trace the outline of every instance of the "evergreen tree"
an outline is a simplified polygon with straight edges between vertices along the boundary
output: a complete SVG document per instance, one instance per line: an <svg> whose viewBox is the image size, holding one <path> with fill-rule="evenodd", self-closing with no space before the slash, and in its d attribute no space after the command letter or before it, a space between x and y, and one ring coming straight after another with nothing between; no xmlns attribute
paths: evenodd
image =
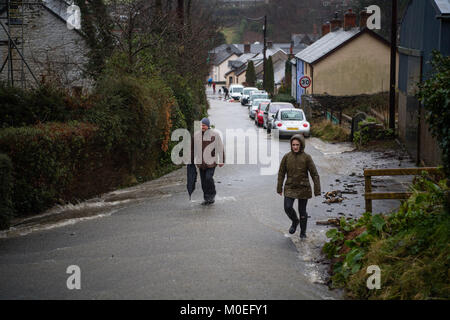
<svg viewBox="0 0 450 320"><path fill-rule="evenodd" d="M250 87L254 87L256 83L256 74L253 61L249 61L247 68L246 75L246 82Z"/></svg>
<svg viewBox="0 0 450 320"><path fill-rule="evenodd" d="M269 57L266 64L266 71L264 75L265 81L264 80L265 86L265 90L272 95L274 94L274 71L272 59L273 58Z"/></svg>
<svg viewBox="0 0 450 320"><path fill-rule="evenodd" d="M285 64L285 74L284 85L286 90L287 90L286 94L291 94L292 78L292 64L288 59Z"/></svg>
<svg viewBox="0 0 450 320"><path fill-rule="evenodd" d="M112 33L114 24L108 13L108 9L103 0L94 0L90 1L76 0L75 4L79 6L81 11L82 19L81 23L82 27L81 32L90 51L87 55L89 59L85 67L87 75L96 80L103 70L107 59L112 55L114 48L114 39Z"/></svg>

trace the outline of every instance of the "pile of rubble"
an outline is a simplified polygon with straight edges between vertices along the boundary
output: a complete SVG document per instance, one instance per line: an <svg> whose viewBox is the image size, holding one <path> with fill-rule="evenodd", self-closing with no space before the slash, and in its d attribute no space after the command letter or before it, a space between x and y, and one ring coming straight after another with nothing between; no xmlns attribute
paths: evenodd
<svg viewBox="0 0 450 320"><path fill-rule="evenodd" d="M338 190L336 191L327 192L325 195L326 201L323 202L328 204L335 203L340 203L345 199L342 195L342 191Z"/></svg>

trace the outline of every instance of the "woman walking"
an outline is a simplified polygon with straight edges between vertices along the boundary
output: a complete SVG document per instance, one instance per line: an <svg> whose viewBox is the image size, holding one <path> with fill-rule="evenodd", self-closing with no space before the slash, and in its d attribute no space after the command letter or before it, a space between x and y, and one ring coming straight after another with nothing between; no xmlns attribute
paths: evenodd
<svg viewBox="0 0 450 320"><path fill-rule="evenodd" d="M294 234L300 223L300 238L306 238L306 231L308 215L306 209L308 199L312 198L312 192L308 174L309 173L313 179L315 196L320 196L321 192L320 183L320 178L311 156L305 153L305 138L301 135L295 135L290 139L291 147L291 151L284 156L280 164L278 175L277 193L283 196L283 183L284 185L284 209L288 217L291 219L292 223L289 233ZM293 206L296 199L298 200L298 208L300 220ZM284 181L287 174L286 184Z"/></svg>

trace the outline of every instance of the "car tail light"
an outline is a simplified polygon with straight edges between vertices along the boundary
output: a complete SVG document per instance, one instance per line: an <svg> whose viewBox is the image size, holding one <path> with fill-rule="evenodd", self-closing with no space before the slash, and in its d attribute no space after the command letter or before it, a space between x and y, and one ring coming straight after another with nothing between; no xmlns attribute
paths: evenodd
<svg viewBox="0 0 450 320"><path fill-rule="evenodd" d="M277 123L277 126L280 127L282 126L282 123Z"/></svg>
<svg viewBox="0 0 450 320"><path fill-rule="evenodd" d="M304 125L303 123L303 127L307 128L308 126L309 125L305 123Z"/></svg>

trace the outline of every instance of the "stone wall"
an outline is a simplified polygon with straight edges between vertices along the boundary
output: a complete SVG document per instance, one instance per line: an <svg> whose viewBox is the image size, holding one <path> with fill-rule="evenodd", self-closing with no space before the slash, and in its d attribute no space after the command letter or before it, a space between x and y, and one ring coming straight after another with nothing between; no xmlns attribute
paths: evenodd
<svg viewBox="0 0 450 320"><path fill-rule="evenodd" d="M68 29L65 21L45 7L41 5L34 5L25 8L24 41L24 56L31 69L39 81L56 81L60 84L66 87L71 87L76 86L87 87L91 87L91 82L83 77L82 72L82 67L87 60L86 56L87 48L81 35L78 31ZM29 71L24 66L27 87L36 85ZM7 47L4 46L0 48L0 59L2 63L7 55ZM0 80L7 80L7 67L0 75ZM16 27L12 30L13 39L19 34L20 28ZM0 40L5 40L8 38L2 28L0 31ZM12 69L20 69L20 61L14 61L15 65ZM13 50L14 59L20 58L18 54ZM17 75L16 79L20 79L19 73Z"/></svg>

